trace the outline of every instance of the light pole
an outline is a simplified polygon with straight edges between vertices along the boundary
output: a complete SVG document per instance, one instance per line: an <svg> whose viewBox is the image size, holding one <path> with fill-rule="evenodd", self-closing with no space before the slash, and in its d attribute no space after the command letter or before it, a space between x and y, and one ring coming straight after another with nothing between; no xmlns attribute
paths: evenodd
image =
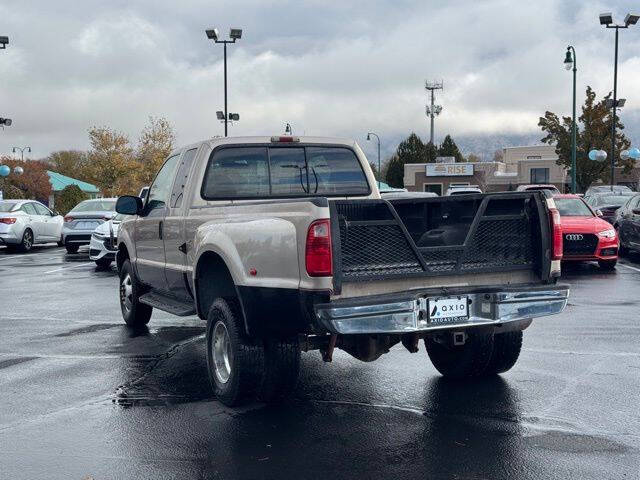
<svg viewBox="0 0 640 480"><path fill-rule="evenodd" d="M380 139L378 135L372 132L368 132L370 133L367 133L367 141L370 141L372 135L376 137L377 141L378 159L378 186L380 189L381 177L381 166L380 145Z"/></svg>
<svg viewBox="0 0 640 480"><path fill-rule="evenodd" d="M21 153L21 161L25 162L24 161L24 153L25 149L28 153L31 153L31 148L30 146L26 146L24 147L13 147L12 149L12 153L16 153L16 152L18 149Z"/></svg>
<svg viewBox="0 0 640 480"><path fill-rule="evenodd" d="M617 91L617 75L618 53L618 43L619 29L625 29L632 25L636 24L640 18L640 15L630 14L626 15L624 25L618 25L613 23L612 13L604 13L599 15L600 24L605 26L605 28L611 28L615 29L615 44L614 67L614 80L613 101L611 102L612 114L611 165L611 189L613 192L615 165L615 149L616 117L616 109L618 108Z"/></svg>
<svg viewBox="0 0 640 480"><path fill-rule="evenodd" d="M573 92L572 115L572 181L571 190L573 194L577 193L576 180L577 173L576 156L576 137L577 133L576 116L576 83L577 61L574 47L570 45L567 47L566 56L564 62L566 70L573 70Z"/></svg>
<svg viewBox="0 0 640 480"><path fill-rule="evenodd" d="M216 28L205 30L207 37L217 43L222 43L224 52L224 114L225 136L228 136L228 126L229 118L227 106L227 43L234 43L242 37L242 29L234 28L230 28L230 40L220 39L218 31Z"/></svg>

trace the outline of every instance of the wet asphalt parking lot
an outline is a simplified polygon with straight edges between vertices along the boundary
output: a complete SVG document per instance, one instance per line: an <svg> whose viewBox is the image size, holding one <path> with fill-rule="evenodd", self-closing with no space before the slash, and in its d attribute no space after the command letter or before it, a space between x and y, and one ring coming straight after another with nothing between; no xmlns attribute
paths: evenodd
<svg viewBox="0 0 640 480"><path fill-rule="evenodd" d="M337 350L333 363L323 364L319 352L304 353L299 388L290 402L280 406L252 405L234 410L221 406L212 396L206 373L203 322L196 318L179 318L155 311L148 328L133 331L122 323L117 296L117 270L99 270L89 261L85 250L74 256L57 247L39 247L27 255L0 252L0 479L280 479L284 478L557 479L640 479L640 259L624 259L613 273L601 273L594 264L564 270L564 281L572 285L570 304L562 315L536 321L525 333L523 352L515 368L498 378L463 384L443 380L431 365L423 347L414 355L398 345L376 362L365 364Z"/></svg>

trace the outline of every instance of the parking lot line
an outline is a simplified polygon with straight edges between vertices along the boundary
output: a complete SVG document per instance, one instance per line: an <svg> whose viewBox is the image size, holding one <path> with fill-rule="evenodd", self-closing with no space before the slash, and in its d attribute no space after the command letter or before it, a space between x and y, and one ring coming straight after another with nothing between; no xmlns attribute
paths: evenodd
<svg viewBox="0 0 640 480"><path fill-rule="evenodd" d="M640 268L634 267L623 263L619 263L618 265L635 271L638 272L640 272Z"/></svg>
<svg viewBox="0 0 640 480"><path fill-rule="evenodd" d="M91 262L86 262L88 263L84 263L76 265L65 267L63 267L48 271L44 272L44 274L54 273L54 272L71 269L83 266L91 265L93 263Z"/></svg>

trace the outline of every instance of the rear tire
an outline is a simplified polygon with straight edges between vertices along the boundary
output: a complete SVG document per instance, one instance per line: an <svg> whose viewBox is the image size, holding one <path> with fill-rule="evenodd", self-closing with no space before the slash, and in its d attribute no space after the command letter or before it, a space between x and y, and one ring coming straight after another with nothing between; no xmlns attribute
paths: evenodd
<svg viewBox="0 0 640 480"><path fill-rule="evenodd" d="M78 252L79 248L79 246L77 245L70 244L65 246L66 250L68 254L74 254Z"/></svg>
<svg viewBox="0 0 640 480"><path fill-rule="evenodd" d="M264 369L264 349L262 342L254 343L244 335L244 324L240 308L236 300L217 298L212 304L208 314L206 335L207 345L207 362L209 378L217 399L225 405L232 407L255 399L262 384Z"/></svg>
<svg viewBox="0 0 640 480"><path fill-rule="evenodd" d="M608 260L606 261L598 261L599 267L603 270L607 271L611 271L614 270L617 263L617 260Z"/></svg>
<svg viewBox="0 0 640 480"><path fill-rule="evenodd" d="M476 377L483 375L491 359L493 349L494 337L492 334L468 334L464 345L456 346L450 343L441 343L436 341L430 337L425 338L425 344L428 355L434 366L444 377L454 378L458 379Z"/></svg>
<svg viewBox="0 0 640 480"><path fill-rule="evenodd" d="M516 363L519 357L521 350L523 338L523 331L515 331L511 332L507 332L494 335L492 354L484 373L487 375L493 375L503 373L511 369Z"/></svg>
<svg viewBox="0 0 640 480"><path fill-rule="evenodd" d="M300 350L299 343L297 338L283 340L267 339L264 343L264 350L265 366L262 384L259 394L259 398L265 402L276 403L286 400L295 389L297 385L300 365Z"/></svg>
<svg viewBox="0 0 640 480"><path fill-rule="evenodd" d="M33 232L27 228L23 234L22 240L18 247L20 251L24 253L28 253L33 248L34 239Z"/></svg>
<svg viewBox="0 0 640 480"><path fill-rule="evenodd" d="M148 324L153 310L151 306L144 304L139 301L139 297L143 293L142 287L137 280L130 261L127 258L124 262L120 270L120 286L119 290L120 304L123 318L126 324L133 327L137 327Z"/></svg>

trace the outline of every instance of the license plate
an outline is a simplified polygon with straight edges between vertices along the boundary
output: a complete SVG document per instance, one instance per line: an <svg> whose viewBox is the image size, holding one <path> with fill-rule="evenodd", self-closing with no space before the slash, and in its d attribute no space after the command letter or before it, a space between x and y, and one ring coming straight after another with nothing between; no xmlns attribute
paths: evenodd
<svg viewBox="0 0 640 480"><path fill-rule="evenodd" d="M465 296L460 296L458 297L450 297L435 299L429 299L428 304L428 316L430 324L436 324L459 323L464 322L468 320L468 298Z"/></svg>
<svg viewBox="0 0 640 480"><path fill-rule="evenodd" d="M99 222L90 222L82 221L78 223L76 227L78 229L95 229L99 224Z"/></svg>

